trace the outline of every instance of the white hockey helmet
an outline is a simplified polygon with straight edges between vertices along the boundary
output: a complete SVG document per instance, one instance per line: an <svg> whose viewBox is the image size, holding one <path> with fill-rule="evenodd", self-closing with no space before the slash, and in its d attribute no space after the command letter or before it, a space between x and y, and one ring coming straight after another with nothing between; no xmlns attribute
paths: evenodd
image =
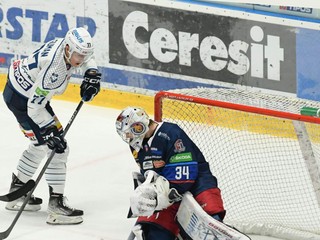
<svg viewBox="0 0 320 240"><path fill-rule="evenodd" d="M145 136L149 129L149 117L145 111L141 108L137 107L127 107L119 115L116 120L116 128L117 132L121 138L137 151L139 151L142 147L142 143Z"/></svg>
<svg viewBox="0 0 320 240"><path fill-rule="evenodd" d="M68 31L65 37L65 46L68 45L69 47L68 54L69 52L68 57L66 56L69 61L73 53L77 53L78 56L82 56L83 58L83 62L84 62L88 61L93 54L94 50L92 39L90 34L85 28L81 27L78 28L73 28Z"/></svg>

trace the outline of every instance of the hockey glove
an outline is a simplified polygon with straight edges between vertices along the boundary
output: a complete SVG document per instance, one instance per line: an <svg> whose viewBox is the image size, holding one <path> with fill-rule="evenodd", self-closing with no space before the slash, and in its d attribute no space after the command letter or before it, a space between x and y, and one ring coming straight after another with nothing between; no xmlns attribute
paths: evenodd
<svg viewBox="0 0 320 240"><path fill-rule="evenodd" d="M42 136L47 145L51 150L55 149L56 153L64 153L64 152L67 147L67 143L63 136L62 137L62 132L59 132L56 126L55 127L54 125L47 128L45 128L42 130L41 131Z"/></svg>
<svg viewBox="0 0 320 240"><path fill-rule="evenodd" d="M174 203L180 201L182 197L175 188L170 188L170 185L167 179L153 171L150 170L145 173L146 180L140 185L136 188L133 194L130 199L131 211L133 212L132 216L148 216L152 215L156 211L160 211L168 207Z"/></svg>
<svg viewBox="0 0 320 240"><path fill-rule="evenodd" d="M100 89L101 73L98 72L98 71L90 69L89 69L85 72L84 77L84 79L80 87L80 95L83 100L83 101L87 102L90 101L99 93Z"/></svg>
<svg viewBox="0 0 320 240"><path fill-rule="evenodd" d="M182 197L175 188L170 188L170 184L168 180L164 177L151 170L150 170L145 173L146 180L147 179L152 178L151 182L153 186L156 193L156 197L157 203L155 210L156 211L160 211L170 206L174 203L180 201L181 201Z"/></svg>
<svg viewBox="0 0 320 240"><path fill-rule="evenodd" d="M146 183L137 187L133 193L130 198L130 205L132 212L133 216L149 216L153 214L157 205L156 194L154 187L151 183Z"/></svg>

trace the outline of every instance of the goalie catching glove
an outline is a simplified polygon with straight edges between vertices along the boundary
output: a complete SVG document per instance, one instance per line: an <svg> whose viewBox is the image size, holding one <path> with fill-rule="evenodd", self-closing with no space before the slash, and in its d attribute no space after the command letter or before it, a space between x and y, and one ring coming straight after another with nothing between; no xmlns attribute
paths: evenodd
<svg viewBox="0 0 320 240"><path fill-rule="evenodd" d="M181 200L182 196L178 193L176 189L172 188L170 189L169 183L167 179L159 175L155 172L150 170L145 173L146 179L143 183L136 188L134 192L130 198L130 204L132 213L134 217L141 216L148 216L152 215L155 211L159 211L164 209L168 207L174 203Z"/></svg>
<svg viewBox="0 0 320 240"><path fill-rule="evenodd" d="M94 69L89 69L85 72L84 77L84 79L80 87L80 95L83 101L87 102L90 101L99 93L100 89L101 73Z"/></svg>

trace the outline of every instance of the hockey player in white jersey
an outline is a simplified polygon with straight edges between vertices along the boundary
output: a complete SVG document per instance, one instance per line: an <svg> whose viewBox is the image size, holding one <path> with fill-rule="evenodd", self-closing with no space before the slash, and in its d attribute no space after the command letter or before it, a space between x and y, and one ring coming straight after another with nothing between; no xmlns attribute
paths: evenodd
<svg viewBox="0 0 320 240"><path fill-rule="evenodd" d="M14 191L27 181L32 178L43 159L50 154L51 150L55 149L56 153L45 172L45 178L48 184L50 197L49 199L47 224L77 224L82 222L83 211L69 207L65 202L64 192L66 177L66 166L69 150L68 145L63 136L63 128L50 105L50 101L53 96L63 94L67 87L71 75L79 66L84 74L84 78L80 87L80 94L83 101L90 101L97 95L100 89L101 72L100 74L93 56L94 50L91 36L85 28L73 28L67 32L65 38L58 38L46 43L26 58L15 60L10 66L6 85L3 94L4 99L8 107L15 116L23 133L30 141L28 148L23 152L18 162L17 170L17 174L13 174L10 191ZM42 199L32 196L28 202L24 210L31 211L38 211L41 207ZM19 210L25 198L25 196L6 205L6 209L11 210Z"/></svg>

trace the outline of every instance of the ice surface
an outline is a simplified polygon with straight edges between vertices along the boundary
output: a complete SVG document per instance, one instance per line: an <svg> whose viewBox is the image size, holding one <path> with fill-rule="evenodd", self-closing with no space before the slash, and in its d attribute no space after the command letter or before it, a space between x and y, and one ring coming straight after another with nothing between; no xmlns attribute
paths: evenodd
<svg viewBox="0 0 320 240"><path fill-rule="evenodd" d="M126 240L135 220L126 218L128 210L130 192L132 192L133 186L131 172L138 170L127 146L116 133L114 124L120 110L105 108L84 104L69 131L66 138L70 147L67 180L65 194L69 201L69 206L85 210L84 221L81 225L59 226L46 225L46 208L48 201L48 186L43 178L35 191L35 196L43 198L44 202L39 212L24 212L21 216L16 225L7 239L16 240L116 240ZM29 141L23 136L13 115L7 108L1 97L0 104L0 126L1 142L0 147L1 151L0 164L0 195L7 193L10 183L12 172L16 172L16 165L21 154L28 145ZM52 105L61 122L65 127L77 105L76 103L53 100ZM8 228L17 213L5 210L5 203L0 201L0 232L4 231ZM271 240L275 238L253 236L252 240Z"/></svg>

